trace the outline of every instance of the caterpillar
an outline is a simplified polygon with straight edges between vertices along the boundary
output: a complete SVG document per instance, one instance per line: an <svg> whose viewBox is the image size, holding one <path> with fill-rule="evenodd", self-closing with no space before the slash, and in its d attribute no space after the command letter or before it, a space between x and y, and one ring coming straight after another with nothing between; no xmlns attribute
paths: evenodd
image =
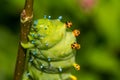
<svg viewBox="0 0 120 80"><path fill-rule="evenodd" d="M22 43L21 41L21 46L25 49L27 49L26 65L26 69L23 74L22 79L23 80L77 80L77 78L70 73L69 69L71 69L72 65L76 70L80 70L80 67L75 61L76 48L77 49L81 48L79 47L81 46L77 43L76 38L80 33L80 31L76 29L76 30L73 31L69 29L72 25L73 24L69 21L65 23L61 22L62 16L58 17L58 19L51 19L51 16L48 16L48 19L45 15L44 19L39 19L34 21L32 27L31 25L30 31L28 35L28 40L30 40L26 43Z"/></svg>

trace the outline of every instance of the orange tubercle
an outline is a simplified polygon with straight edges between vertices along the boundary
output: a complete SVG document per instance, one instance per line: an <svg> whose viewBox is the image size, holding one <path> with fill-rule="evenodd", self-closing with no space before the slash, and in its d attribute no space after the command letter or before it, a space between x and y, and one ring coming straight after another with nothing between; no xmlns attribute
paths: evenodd
<svg viewBox="0 0 120 80"><path fill-rule="evenodd" d="M72 22L68 21L66 23L66 27L69 28L72 26Z"/></svg>
<svg viewBox="0 0 120 80"><path fill-rule="evenodd" d="M79 44L75 42L72 44L71 45L72 49L80 49L80 44Z"/></svg>
<svg viewBox="0 0 120 80"><path fill-rule="evenodd" d="M80 31L76 29L73 31L74 36L76 37L80 35Z"/></svg>

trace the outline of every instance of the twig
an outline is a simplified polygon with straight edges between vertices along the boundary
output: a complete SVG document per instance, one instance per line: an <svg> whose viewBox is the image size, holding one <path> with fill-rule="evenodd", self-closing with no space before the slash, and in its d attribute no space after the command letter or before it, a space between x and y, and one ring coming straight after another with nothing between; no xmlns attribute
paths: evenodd
<svg viewBox="0 0 120 80"><path fill-rule="evenodd" d="M34 0L26 0L24 8L21 14L20 19L21 23L20 21L21 25L20 38L18 53L16 65L14 76L14 80L21 80L23 72L24 72L25 66L26 51L26 50L21 47L20 43L23 42L24 43L28 41L27 35L28 35L30 27L32 23L33 13L33 4Z"/></svg>

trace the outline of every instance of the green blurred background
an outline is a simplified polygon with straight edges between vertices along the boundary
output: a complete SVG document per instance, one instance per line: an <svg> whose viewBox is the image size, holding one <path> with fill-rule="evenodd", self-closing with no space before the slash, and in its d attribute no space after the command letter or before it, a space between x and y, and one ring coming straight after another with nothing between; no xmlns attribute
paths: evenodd
<svg viewBox="0 0 120 80"><path fill-rule="evenodd" d="M33 0L35 1L34 6L34 19L43 18L44 15L51 15L53 20L54 19L59 17L57 16L63 16L63 22L69 21L73 21L73 25L72 29L78 29L81 31L81 35L78 37L78 41L81 45L81 49L77 51L77 55L76 59L79 64L80 64L81 68L81 70L77 72L73 70L73 74L75 74L78 78L78 80L120 80L120 4L120 0L57 0ZM25 0L0 0L0 80L13 80L13 76L15 67L17 53L18 47L19 38L20 26L19 19L20 13L23 9Z"/></svg>

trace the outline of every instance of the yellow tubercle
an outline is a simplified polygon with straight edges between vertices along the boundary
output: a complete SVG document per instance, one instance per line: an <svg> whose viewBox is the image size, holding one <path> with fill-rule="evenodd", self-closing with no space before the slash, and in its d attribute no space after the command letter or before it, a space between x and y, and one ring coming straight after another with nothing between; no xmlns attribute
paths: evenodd
<svg viewBox="0 0 120 80"><path fill-rule="evenodd" d="M76 70L80 70L80 65L79 65L75 63L73 65Z"/></svg>
<svg viewBox="0 0 120 80"><path fill-rule="evenodd" d="M73 75L70 76L71 80L77 80L77 77Z"/></svg>

